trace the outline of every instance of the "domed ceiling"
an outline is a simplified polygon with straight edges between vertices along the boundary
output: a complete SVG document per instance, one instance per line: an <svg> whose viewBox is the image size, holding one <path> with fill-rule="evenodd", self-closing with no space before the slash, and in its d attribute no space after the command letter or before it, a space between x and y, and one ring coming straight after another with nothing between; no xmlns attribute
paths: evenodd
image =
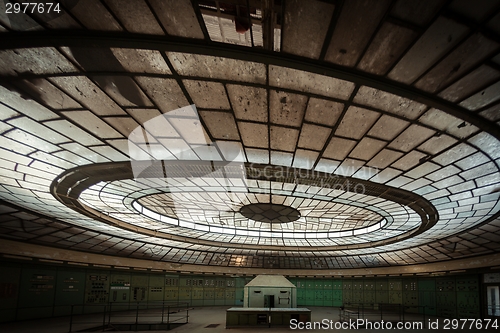
<svg viewBox="0 0 500 333"><path fill-rule="evenodd" d="M500 247L500 52L500 1L349 1L226 1L95 0L89 1L60 1L58 13L24 11L3 0L0 16L0 237L8 240L78 251L176 264L261 269L310 269L323 270L399 266L498 254Z"/></svg>

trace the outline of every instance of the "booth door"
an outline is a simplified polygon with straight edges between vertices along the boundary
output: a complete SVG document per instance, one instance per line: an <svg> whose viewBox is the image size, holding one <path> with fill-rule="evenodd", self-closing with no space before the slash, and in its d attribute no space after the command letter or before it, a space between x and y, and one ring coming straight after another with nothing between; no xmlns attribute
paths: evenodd
<svg viewBox="0 0 500 333"><path fill-rule="evenodd" d="M264 295L264 307L267 308L273 308L275 307L275 303L274 302L275 296L273 295Z"/></svg>

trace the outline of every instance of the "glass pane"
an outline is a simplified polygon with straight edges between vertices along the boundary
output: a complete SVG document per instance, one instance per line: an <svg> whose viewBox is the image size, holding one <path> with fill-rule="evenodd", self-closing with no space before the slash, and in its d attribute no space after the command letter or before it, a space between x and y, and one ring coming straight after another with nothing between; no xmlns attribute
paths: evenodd
<svg viewBox="0 0 500 333"><path fill-rule="evenodd" d="M488 286L487 289L488 315L491 316L500 316L500 306L499 287L497 286Z"/></svg>

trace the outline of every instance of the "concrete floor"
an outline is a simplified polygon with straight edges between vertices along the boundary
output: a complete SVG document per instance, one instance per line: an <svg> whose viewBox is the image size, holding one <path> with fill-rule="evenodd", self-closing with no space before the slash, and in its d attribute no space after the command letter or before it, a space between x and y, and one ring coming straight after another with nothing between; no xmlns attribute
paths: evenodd
<svg viewBox="0 0 500 333"><path fill-rule="evenodd" d="M189 310L189 323L169 331L153 331L157 332L186 333L220 333L257 332L261 333L267 331L274 333L299 331L316 332L334 331L337 332L345 332L356 331L352 329L299 329L271 327L225 329L225 310L229 307L202 307L200 308L194 308ZM5 333L67 333L69 330L69 317L57 317L59 318L42 319L27 321L0 324L0 332ZM335 323L339 317L339 310L336 308L309 307L312 311L312 321L320 321L324 319L333 320ZM360 329L360 331L368 333L381 332L418 332L425 333L448 332L452 329L445 330L441 327L445 319L439 318L440 329L428 329L430 328L401 330L394 329L390 330L386 329ZM81 316L75 326L78 331L85 323L87 326L92 322L99 322L102 316L90 315ZM476 329L465 329L463 330L452 330L455 332L476 332ZM218 324L218 326L213 328L206 328L211 324ZM420 318L413 318L417 320L423 320ZM487 330L493 332L496 330Z"/></svg>

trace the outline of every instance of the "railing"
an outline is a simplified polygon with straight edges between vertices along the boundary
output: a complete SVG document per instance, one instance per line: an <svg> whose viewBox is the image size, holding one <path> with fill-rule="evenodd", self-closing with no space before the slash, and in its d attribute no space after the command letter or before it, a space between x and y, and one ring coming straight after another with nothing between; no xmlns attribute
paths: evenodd
<svg viewBox="0 0 500 333"><path fill-rule="evenodd" d="M71 310L69 328L69 332L96 331L103 331L113 329L124 331L139 330L168 330L179 325L187 323L189 318L189 303L167 302L160 302L136 302L124 303L118 302L99 304L71 305Z"/></svg>
<svg viewBox="0 0 500 333"><path fill-rule="evenodd" d="M401 304L375 303L346 303L339 309L339 321L349 321L361 319L371 321L390 321L394 322L396 321L403 322L407 320L412 321L426 321L426 306L405 306Z"/></svg>

